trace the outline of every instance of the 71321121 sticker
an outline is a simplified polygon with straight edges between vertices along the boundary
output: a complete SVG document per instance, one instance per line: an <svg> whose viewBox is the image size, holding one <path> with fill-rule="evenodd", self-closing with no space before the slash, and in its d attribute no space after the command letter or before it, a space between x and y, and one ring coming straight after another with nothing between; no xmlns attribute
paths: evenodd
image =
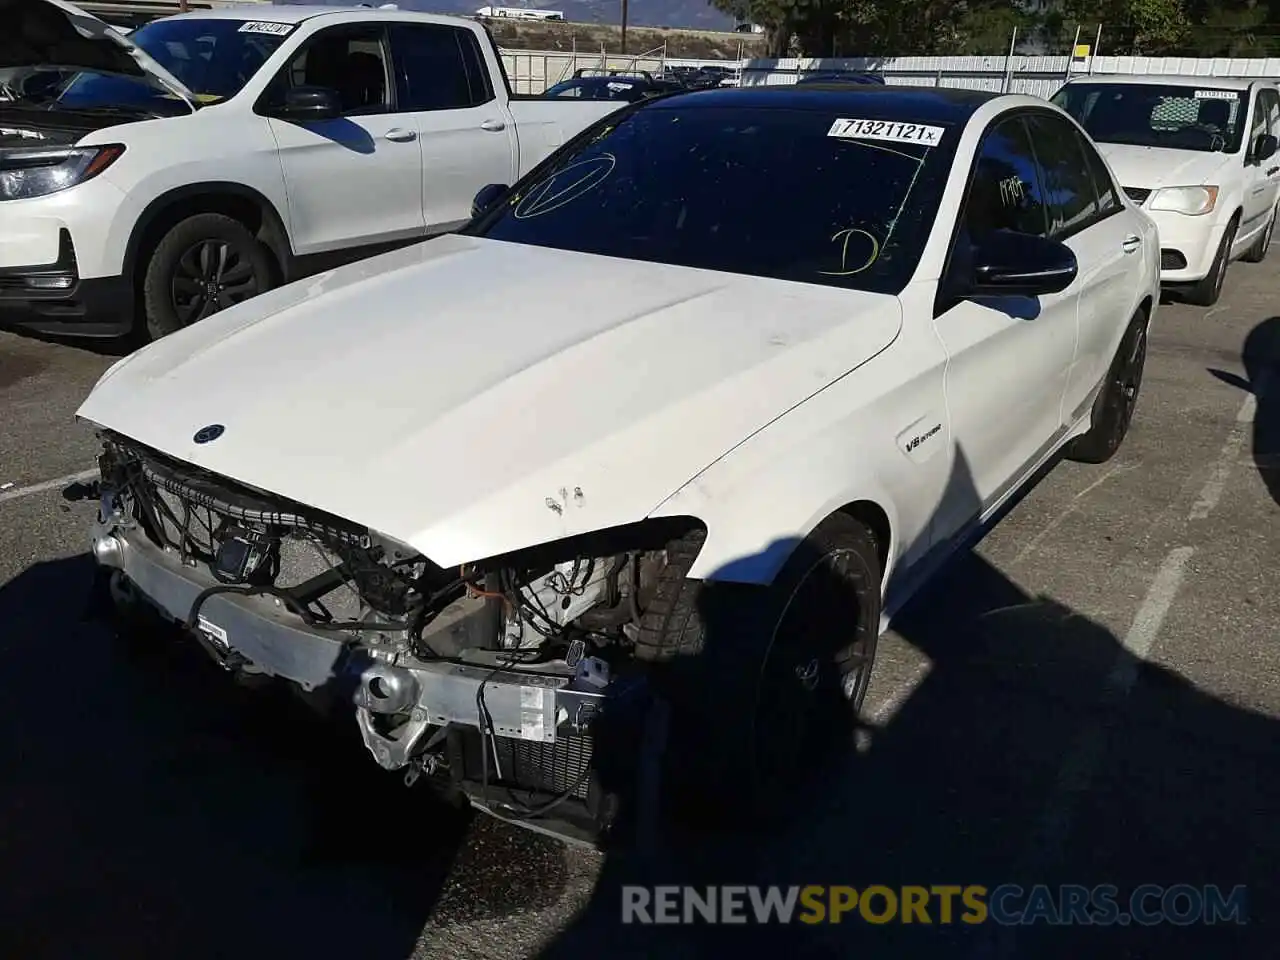
<svg viewBox="0 0 1280 960"><path fill-rule="evenodd" d="M1194 99L1212 99L1233 100L1237 99L1237 93L1226 90L1196 90L1194 93Z"/></svg>
<svg viewBox="0 0 1280 960"><path fill-rule="evenodd" d="M252 21L243 23L238 32L266 34L280 36L287 36L294 28L294 24L275 22Z"/></svg>
<svg viewBox="0 0 1280 960"><path fill-rule="evenodd" d="M878 120L840 118L835 120L829 130L826 136L847 139L865 139L891 142L917 144L932 147L939 144L945 131L944 127L915 123Z"/></svg>

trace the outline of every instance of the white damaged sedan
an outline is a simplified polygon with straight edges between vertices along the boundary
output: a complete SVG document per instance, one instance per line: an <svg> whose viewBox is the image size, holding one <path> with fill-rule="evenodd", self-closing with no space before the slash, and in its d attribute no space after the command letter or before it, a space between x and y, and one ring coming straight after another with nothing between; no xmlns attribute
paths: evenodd
<svg viewBox="0 0 1280 960"><path fill-rule="evenodd" d="M635 794L658 787L684 809L766 809L850 738L883 628L917 588L1059 455L1097 464L1116 451L1133 417L1160 277L1155 225L1125 197L1090 141L1064 112L1037 98L959 90L812 85L682 93L626 107L585 131L513 187L485 188L466 229L274 290L142 349L109 369L78 411L104 440L92 550L122 612L159 611L231 671L274 677L354 718L375 760L501 816L572 839L596 843L622 829Z"/></svg>

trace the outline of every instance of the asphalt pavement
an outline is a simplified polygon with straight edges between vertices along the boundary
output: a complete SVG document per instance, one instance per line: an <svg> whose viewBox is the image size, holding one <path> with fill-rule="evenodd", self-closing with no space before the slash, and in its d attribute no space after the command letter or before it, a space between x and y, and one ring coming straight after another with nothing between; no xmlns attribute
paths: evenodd
<svg viewBox="0 0 1280 960"><path fill-rule="evenodd" d="M92 507L64 502L59 489L94 466L95 440L71 415L96 378L116 359L108 348L0 334L0 956L17 958L168 957L452 958L718 956L729 949L803 956L972 957L1274 956L1277 939L1280 668L1280 536L1280 253L1261 265L1233 264L1221 303L1209 310L1167 302L1158 310L1134 426L1120 454L1106 466L1058 465L973 552L955 562L882 643L858 750L786 836L671 841L661 836L633 856L592 853L437 804L378 770L359 747L318 727L289 704L254 699L189 650L145 651L118 643L88 616L85 529ZM1248 888L1248 924L1073 927L874 923L752 928L619 925L622 883L950 885L1212 885Z"/></svg>

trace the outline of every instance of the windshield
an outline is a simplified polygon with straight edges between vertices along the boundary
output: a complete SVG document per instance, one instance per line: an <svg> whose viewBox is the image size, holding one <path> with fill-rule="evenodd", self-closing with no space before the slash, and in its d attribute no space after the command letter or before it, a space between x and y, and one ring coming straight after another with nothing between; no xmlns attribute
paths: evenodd
<svg viewBox="0 0 1280 960"><path fill-rule="evenodd" d="M152 22L130 34L128 38L176 77L204 103L215 103L235 95L283 42L287 33L262 31L269 27L288 30L285 26L227 19L175 18ZM187 113L187 108L178 98L147 80L86 71L78 73L57 96L56 105L70 109L118 107L165 113Z"/></svg>
<svg viewBox="0 0 1280 960"><path fill-rule="evenodd" d="M633 80L596 78L594 79L571 79L552 86L545 91L544 97L597 99L634 101L643 98L647 86Z"/></svg>
<svg viewBox="0 0 1280 960"><path fill-rule="evenodd" d="M495 210L479 218L467 231L487 238L603 255L886 293L898 293L911 277L933 221L954 151L954 129L868 119L850 119L830 110L682 107L678 98L616 113L540 165ZM920 139L936 134L936 147Z"/></svg>
<svg viewBox="0 0 1280 960"><path fill-rule="evenodd" d="M1067 111L1097 142L1169 148L1205 152L1235 153L1241 146L1247 107L1246 91L1191 86L1120 83L1072 83L1065 86L1052 98L1052 102Z"/></svg>

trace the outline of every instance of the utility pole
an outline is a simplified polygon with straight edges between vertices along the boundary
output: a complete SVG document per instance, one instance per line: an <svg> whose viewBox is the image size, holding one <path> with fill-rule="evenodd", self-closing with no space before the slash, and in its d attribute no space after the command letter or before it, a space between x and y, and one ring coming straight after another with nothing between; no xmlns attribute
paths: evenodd
<svg viewBox="0 0 1280 960"><path fill-rule="evenodd" d="M621 52L624 56L627 52L627 33L628 11L628 0L621 0Z"/></svg>

